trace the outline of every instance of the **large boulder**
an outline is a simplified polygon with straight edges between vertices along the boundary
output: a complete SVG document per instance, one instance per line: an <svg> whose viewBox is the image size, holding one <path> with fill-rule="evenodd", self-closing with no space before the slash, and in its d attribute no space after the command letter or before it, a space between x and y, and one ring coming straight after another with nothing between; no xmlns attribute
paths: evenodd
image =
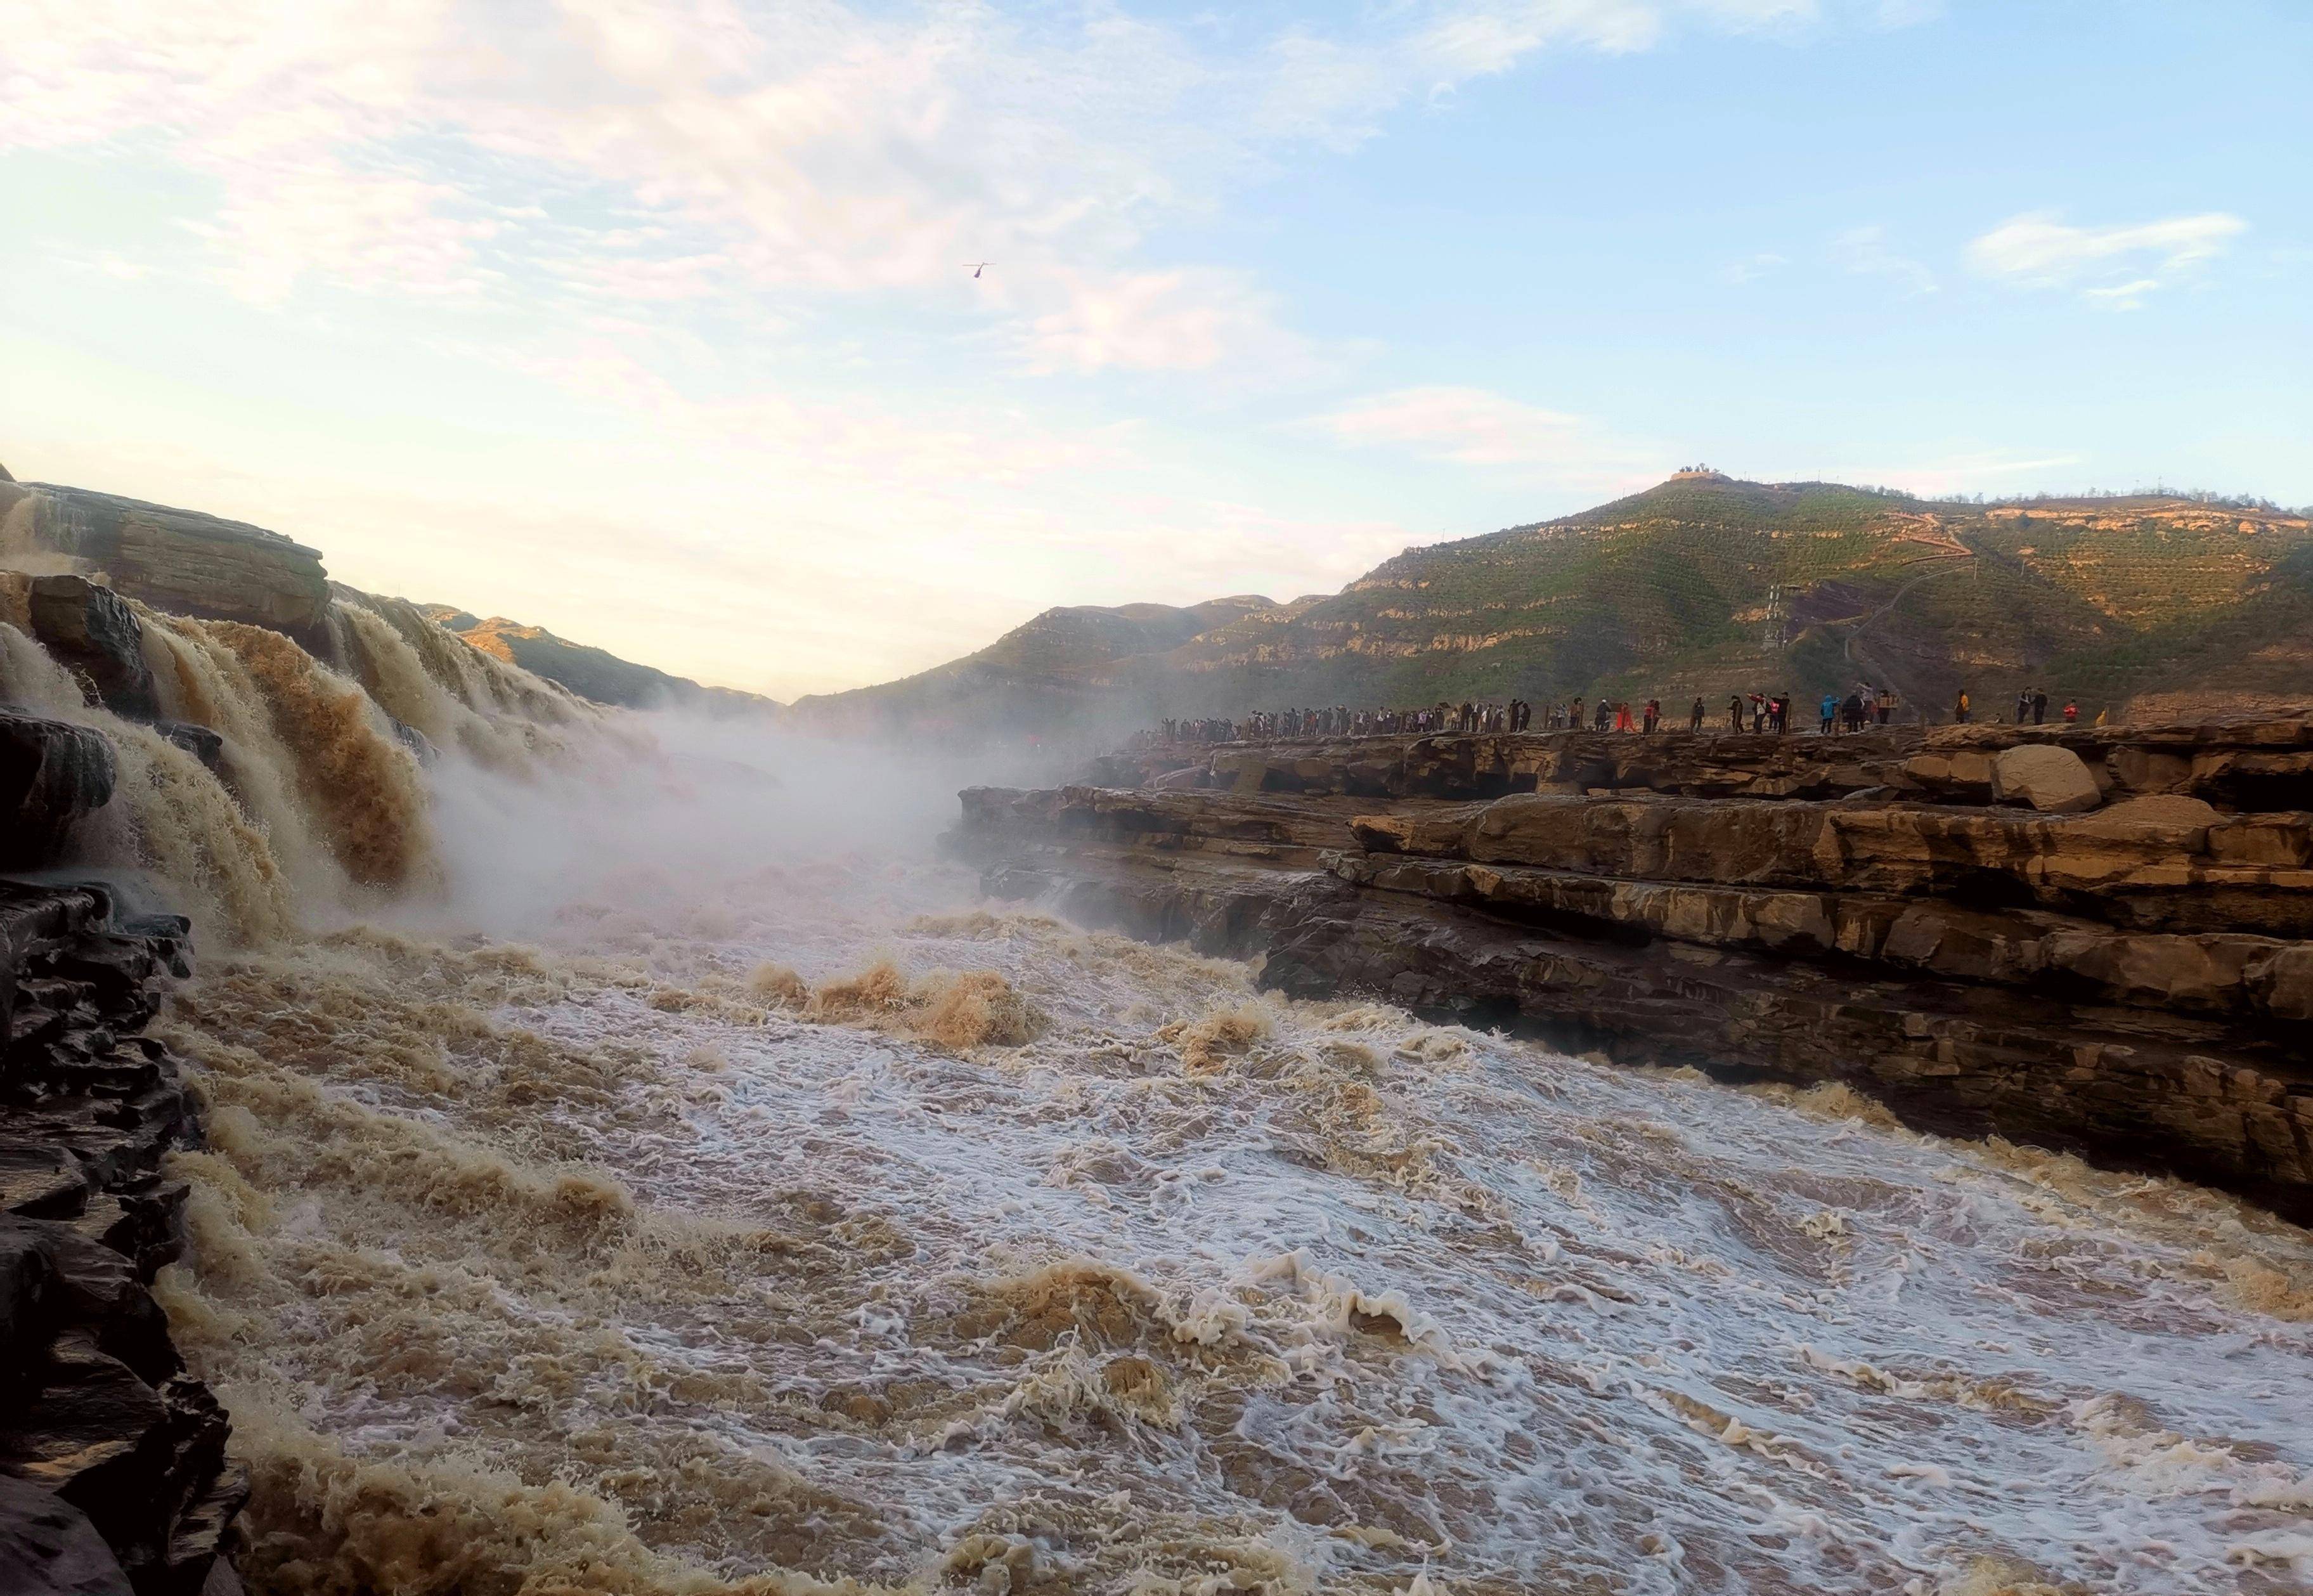
<svg viewBox="0 0 2313 1596"><path fill-rule="evenodd" d="M2045 744L2021 745L2002 750L1992 762L1993 797L1997 803L2026 805L2042 813L2076 813L2094 808L2101 802L2102 793L2096 778L2078 754L2064 747Z"/></svg>
<svg viewBox="0 0 2313 1596"><path fill-rule="evenodd" d="M43 1487L0 1474L0 1588L16 1596L131 1596L131 1586L117 1558L83 1512Z"/></svg>
<svg viewBox="0 0 2313 1596"><path fill-rule="evenodd" d="M48 575L31 579L27 604L33 633L52 657L85 678L110 709L131 719L150 719L159 712L152 675L143 654L141 625L128 604L110 589L75 575Z"/></svg>
<svg viewBox="0 0 2313 1596"><path fill-rule="evenodd" d="M79 821L110 801L116 780L115 758L110 743L93 728L0 709L0 869L33 868L58 859Z"/></svg>

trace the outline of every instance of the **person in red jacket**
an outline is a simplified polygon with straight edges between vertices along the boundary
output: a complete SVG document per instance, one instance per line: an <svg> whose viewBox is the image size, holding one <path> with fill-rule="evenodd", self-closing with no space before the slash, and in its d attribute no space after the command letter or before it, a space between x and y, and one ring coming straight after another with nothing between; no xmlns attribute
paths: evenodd
<svg viewBox="0 0 2313 1596"><path fill-rule="evenodd" d="M2068 726L2077 725L2079 710L2076 701L2068 699L2062 709L2062 720Z"/></svg>

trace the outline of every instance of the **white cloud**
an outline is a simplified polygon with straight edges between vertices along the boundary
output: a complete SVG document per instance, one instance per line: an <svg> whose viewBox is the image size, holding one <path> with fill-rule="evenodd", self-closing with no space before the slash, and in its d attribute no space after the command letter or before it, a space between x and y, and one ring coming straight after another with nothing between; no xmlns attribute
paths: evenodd
<svg viewBox="0 0 2313 1596"><path fill-rule="evenodd" d="M1337 441L1349 445L1393 447L1437 462L1517 470L1570 486L1616 486L1647 475L1656 453L1614 436L1585 417L1535 407L1487 390L1464 386L1430 385L1406 389L1363 400L1319 419L1319 426Z"/></svg>
<svg viewBox="0 0 2313 1596"><path fill-rule="evenodd" d="M2164 286L2159 278L2140 278L2107 286L2085 288L2082 292L2084 297L2104 308L2117 310L2134 310L2142 307L2144 295Z"/></svg>
<svg viewBox="0 0 2313 1596"><path fill-rule="evenodd" d="M1034 320L1028 342L1036 365L1089 372L1112 367L1136 370L1197 371L1233 360L1306 365L1292 339L1276 328L1270 301L1238 275L1205 269L1113 273L1096 278L1069 271L1060 275L1068 299L1061 307Z"/></svg>
<svg viewBox="0 0 2313 1596"><path fill-rule="evenodd" d="M1808 24L1771 0L1412 0L1306 10L1324 21L1219 52L1200 25L1146 22L1104 4L1007 8L964 0L18 0L9 17L0 149L68 150L174 175L191 237L108 256L106 269L178 291L203 273L301 332L289 360L315 359L336 317L303 315L317 289L408 301L372 328L409 331L430 382L507 366L554 389L539 396L600 428L509 423L481 449L407 453L409 428L281 429L280 419L214 416L147 394L135 421L92 384L41 436L64 474L281 524L323 544L349 578L517 613L679 669L780 688L894 675L981 643L1029 606L1099 597L1194 599L1227 586L1332 586L1410 539L1386 523L1295 518L1236 500L1243 485L1188 451L1153 462L1135 428L1040 417L992 380L972 396L844 391L855 326L820 328L843 303L975 322L961 337L1037 372L1190 374L1202 385L1323 366L1271 288L1243 271L1156 257L1149 239L1198 220L1296 147L1350 148L1394 109L1551 50L1642 50L1678 29ZM1383 394L1326 419L1335 440L1577 485L1621 486L1648 454L1587 421L1466 388ZM198 432L199 449L163 468L146 444ZM95 442L66 417L105 417L117 436ZM1160 477L1174 498L1135 497ZM690 622L708 604L730 623Z"/></svg>
<svg viewBox="0 0 2313 1596"><path fill-rule="evenodd" d="M1941 13L1941 0L1687 0L1687 4L1717 24L1732 30L1793 34L1851 17L1868 26L1892 30L1915 25Z"/></svg>
<svg viewBox="0 0 2313 1596"><path fill-rule="evenodd" d="M1979 491L2012 492L2030 484L2003 483L2001 479L2038 478L2045 485L2047 472L2080 464L2085 457L2079 454L2030 455L2010 451L1985 451L1946 455L1937 459L1891 465L1885 463L1830 467L1803 473L1822 480L1889 486L1926 497Z"/></svg>
<svg viewBox="0 0 2313 1596"><path fill-rule="evenodd" d="M1833 255L1847 270L1860 275L1882 277L1895 282L1915 295L1937 292L1939 286L1933 271L1916 260L1900 254L1888 244L1885 227L1867 225L1845 231L1833 239Z"/></svg>
<svg viewBox="0 0 2313 1596"><path fill-rule="evenodd" d="M1722 272L1727 281L1737 284L1749 282L1768 275L1789 264L1787 256L1770 251L1761 251L1730 263Z"/></svg>
<svg viewBox="0 0 2313 1596"><path fill-rule="evenodd" d="M1412 40L1411 57L1440 81L1449 83L1507 71L1529 54L1551 45L1574 42L1613 52L1640 50L1654 45L1663 30L1662 7L1639 0L1480 0L1448 7Z"/></svg>
<svg viewBox="0 0 2313 1596"><path fill-rule="evenodd" d="M2112 308L2134 308L2145 295L2172 283L2224 251L2247 224L2230 213L2208 212L2170 217L2142 224L2093 227L2067 225L2050 213L2031 213L2014 217L1974 239L1965 251L1969 268L1981 276L2021 286L2046 288L2080 288L2084 295Z"/></svg>
<svg viewBox="0 0 2313 1596"><path fill-rule="evenodd" d="M22 0L31 14L12 19L3 148L134 145L201 178L219 198L194 225L219 278L254 301L277 302L310 285L512 304L552 295L663 305L903 292L936 308L1008 320L1016 345L1045 366L1208 369L1228 349L1268 350L1252 325L1277 312L1251 285L1141 258L1152 226L1203 210L1289 144L1354 145L1393 107L1559 48L1621 52L1649 48L1682 18L1719 29L1816 19L1818 0L1402 0L1222 55L1196 34L1112 10L794 0L773 10L721 0L311 0L286 11L273 0ZM970 285L960 262L997 260L992 279Z"/></svg>

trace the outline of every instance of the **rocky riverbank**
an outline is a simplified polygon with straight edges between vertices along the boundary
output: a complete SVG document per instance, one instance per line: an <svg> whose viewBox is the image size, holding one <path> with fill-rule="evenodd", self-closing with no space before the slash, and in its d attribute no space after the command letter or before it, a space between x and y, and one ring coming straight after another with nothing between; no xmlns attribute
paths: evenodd
<svg viewBox="0 0 2313 1596"><path fill-rule="evenodd" d="M158 1271L181 1256L186 1187L163 1172L168 1152L200 1143L200 1124L177 1058L142 1032L170 975L182 975L186 921L171 916L124 920L104 888L0 881L0 1587L12 1592L223 1596L240 1588L224 1555L248 1486L224 1455L230 1425L207 1388L188 1376L151 1288Z"/></svg>
<svg viewBox="0 0 2313 1596"><path fill-rule="evenodd" d="M1876 1096L1922 1129L2012 1137L2236 1189L2302 1222L2313 1212L2313 723L2280 718L2221 725L2071 729L1983 727L1879 731L1835 739L1701 734L1457 736L1149 751L1102 762L1098 784L1042 791L968 789L954 843L1000 897L1052 896L1075 919L1220 954L1264 956L1263 982L1293 996L1366 992L1630 1062L1691 1063L1721 1076L1843 1082Z"/></svg>

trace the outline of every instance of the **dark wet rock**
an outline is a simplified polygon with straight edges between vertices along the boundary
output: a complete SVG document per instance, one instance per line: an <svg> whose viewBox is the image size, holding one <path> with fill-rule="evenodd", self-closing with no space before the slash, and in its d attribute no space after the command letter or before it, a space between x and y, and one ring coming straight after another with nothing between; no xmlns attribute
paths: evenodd
<svg viewBox="0 0 2313 1596"><path fill-rule="evenodd" d="M150 1287L156 1272L182 1255L186 1187L162 1172L171 1150L200 1144L200 1126L178 1062L158 1040L140 1035L168 978L182 972L186 921L171 915L122 921L104 888L0 882L0 1477L30 1483L81 1512L114 1564L116 1584L140 1596L200 1596L229 1547L247 1483L224 1456L230 1422L207 1388L187 1375Z"/></svg>
<svg viewBox="0 0 2313 1596"><path fill-rule="evenodd" d="M154 722L154 729L166 740L192 755L214 773L221 772L224 743L221 734L207 727L189 722L169 720Z"/></svg>
<svg viewBox="0 0 2313 1596"><path fill-rule="evenodd" d="M110 801L116 780L116 764L110 744L93 728L0 708L0 869L29 869L52 862L63 854L81 820Z"/></svg>
<svg viewBox="0 0 2313 1596"><path fill-rule="evenodd" d="M414 754L421 764L430 766L438 759L438 751L433 742L416 727L397 719L391 719L391 727L397 739Z"/></svg>
<svg viewBox="0 0 2313 1596"><path fill-rule="evenodd" d="M1261 780L1202 789L969 789L951 846L979 864L991 895L1043 898L1083 922L1262 961L1263 983L1302 997L1363 993L1631 1062L1687 1063L1728 1078L1842 1082L1874 1094L1922 1129L2023 1138L2124 1166L2169 1170L2247 1194L2302 1221L2313 1204L2313 787L2281 810L2247 809L2242 769L2282 770L2313 747L2302 720L2042 737L1878 733L1834 739L1611 736L1376 739L1318 751L1289 775L1321 796L1278 790L1279 749L1213 754L1215 772L1261 770ZM2085 769L2102 801L2084 813L2041 813L1996 762L2019 745L2078 804ZM1469 797L1510 787L1521 761L1537 789ZM1367 780L1399 796L1340 796Z"/></svg>
<svg viewBox="0 0 2313 1596"><path fill-rule="evenodd" d="M110 589L73 574L34 577L30 585L28 605L34 637L52 657L86 683L107 707L124 717L148 721L159 713L152 676L143 653L141 625L128 604Z"/></svg>
<svg viewBox="0 0 2313 1596"><path fill-rule="evenodd" d="M53 1493L30 1482L0 1474L0 1589L14 1596L131 1596L131 1586L119 1561L84 1512Z"/></svg>

